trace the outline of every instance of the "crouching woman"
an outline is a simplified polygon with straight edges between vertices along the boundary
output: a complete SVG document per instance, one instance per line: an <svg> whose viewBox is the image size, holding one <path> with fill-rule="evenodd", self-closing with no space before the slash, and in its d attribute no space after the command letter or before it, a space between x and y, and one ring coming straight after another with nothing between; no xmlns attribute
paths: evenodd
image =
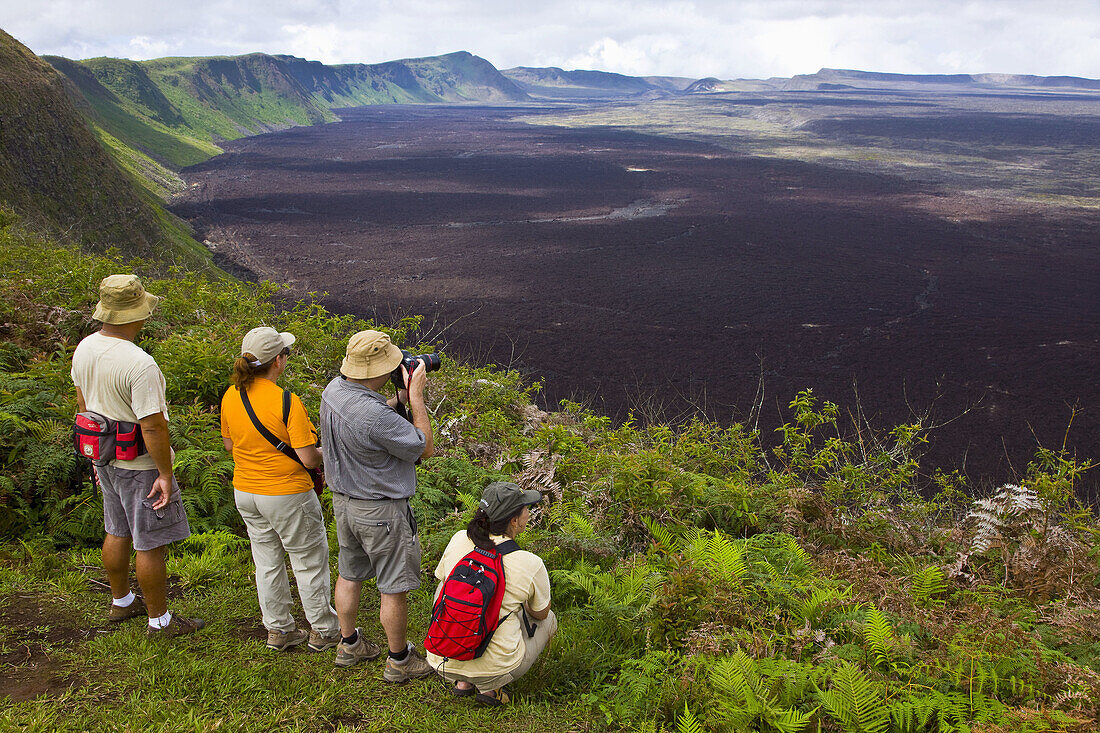
<svg viewBox="0 0 1100 733"><path fill-rule="evenodd" d="M528 551L516 550L503 555L505 591L500 613L500 622L483 654L477 658L465 661L443 658L429 652L426 656L429 663L445 678L454 683L453 694L460 697L475 695L478 702L497 707L510 702L506 686L527 672L557 631L557 620L550 608L550 588L548 572L541 558ZM526 528L530 515L530 507L541 500L540 492L523 490L514 483L498 482L486 486L478 509L465 531L460 531L453 536L434 571L435 577L441 581L437 597L444 581L461 559L476 547L491 549L508 540L513 540Z"/></svg>

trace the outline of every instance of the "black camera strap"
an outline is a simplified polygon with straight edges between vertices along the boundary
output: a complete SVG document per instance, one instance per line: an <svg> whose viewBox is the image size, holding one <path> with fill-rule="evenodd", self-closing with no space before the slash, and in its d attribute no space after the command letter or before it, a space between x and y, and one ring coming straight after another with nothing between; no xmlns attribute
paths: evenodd
<svg viewBox="0 0 1100 733"><path fill-rule="evenodd" d="M302 461L293 448L278 438L260 422L252 406L245 390L238 388L245 409L254 426L260 434L279 451L297 463L308 472ZM283 389L282 408L284 425L288 422L291 400L291 393Z"/></svg>
<svg viewBox="0 0 1100 733"><path fill-rule="evenodd" d="M395 410L400 416L410 422L412 422L411 415L400 398L400 390L404 389L407 390L407 386L403 382L400 364L391 374L391 382L395 389L395 395L397 395Z"/></svg>

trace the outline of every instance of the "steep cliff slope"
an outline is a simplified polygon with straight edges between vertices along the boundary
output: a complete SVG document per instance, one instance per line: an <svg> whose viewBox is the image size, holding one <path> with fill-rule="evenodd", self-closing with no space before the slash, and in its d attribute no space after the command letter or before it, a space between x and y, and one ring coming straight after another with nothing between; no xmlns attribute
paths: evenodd
<svg viewBox="0 0 1100 733"><path fill-rule="evenodd" d="M116 247L131 255L198 263L204 259L202 248L188 238L182 229L109 157L84 118L95 114L89 105L79 112L71 99L84 99L57 72L9 35L0 30L0 202L14 209L33 227L55 231L97 250Z"/></svg>
<svg viewBox="0 0 1100 733"><path fill-rule="evenodd" d="M251 54L233 57L166 58L140 62L105 57L76 62L55 56L45 59L67 77L94 114L92 122L131 150L173 168L194 164L220 152L219 141L301 125L315 125L337 119L331 109L373 104L523 101L529 97L515 84L500 74L489 62L464 51L442 56L401 60L372 65L356 64L330 66L288 55Z"/></svg>

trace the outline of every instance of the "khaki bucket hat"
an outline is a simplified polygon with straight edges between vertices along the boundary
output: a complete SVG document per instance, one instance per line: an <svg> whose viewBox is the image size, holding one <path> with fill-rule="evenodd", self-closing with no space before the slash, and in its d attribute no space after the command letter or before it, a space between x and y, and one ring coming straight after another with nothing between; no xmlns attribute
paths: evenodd
<svg viewBox="0 0 1100 733"><path fill-rule="evenodd" d="M279 332L275 329L270 327L258 327L249 331L245 336L242 342L241 356L248 354L253 356L252 366L257 367L272 361L286 349L290 348L296 342L296 337L288 332Z"/></svg>
<svg viewBox="0 0 1100 733"><path fill-rule="evenodd" d="M138 277L134 275L117 274L106 277L101 281L99 291L100 299L92 315L93 319L109 324L116 325L126 324L147 319L155 310L161 298L148 293L143 287Z"/></svg>
<svg viewBox="0 0 1100 733"><path fill-rule="evenodd" d="M349 341L346 351L346 356L342 363L340 371L346 377L354 379L370 379L388 374L394 370L401 363L403 356L402 351L393 343L387 334L372 329L355 333Z"/></svg>

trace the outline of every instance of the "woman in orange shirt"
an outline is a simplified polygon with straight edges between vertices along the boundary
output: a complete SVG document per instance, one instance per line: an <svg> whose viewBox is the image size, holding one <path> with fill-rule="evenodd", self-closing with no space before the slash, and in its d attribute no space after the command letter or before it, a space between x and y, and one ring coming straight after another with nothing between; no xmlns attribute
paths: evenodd
<svg viewBox="0 0 1100 733"><path fill-rule="evenodd" d="M232 453L235 464L233 481L235 502L247 528L256 570L256 586L269 648L282 651L305 642L316 652L334 647L340 640L338 621L331 603L331 577L327 531L309 468L317 468L322 460L315 429L299 397L288 393L289 401L276 383L285 370L295 336L266 326L250 330L243 340L241 355L235 360L232 382L221 401L221 430L225 448ZM290 557L304 612L312 631L298 630L291 612L292 601L284 556ZM257 422L272 436L295 453L297 461L285 454L260 431Z"/></svg>

